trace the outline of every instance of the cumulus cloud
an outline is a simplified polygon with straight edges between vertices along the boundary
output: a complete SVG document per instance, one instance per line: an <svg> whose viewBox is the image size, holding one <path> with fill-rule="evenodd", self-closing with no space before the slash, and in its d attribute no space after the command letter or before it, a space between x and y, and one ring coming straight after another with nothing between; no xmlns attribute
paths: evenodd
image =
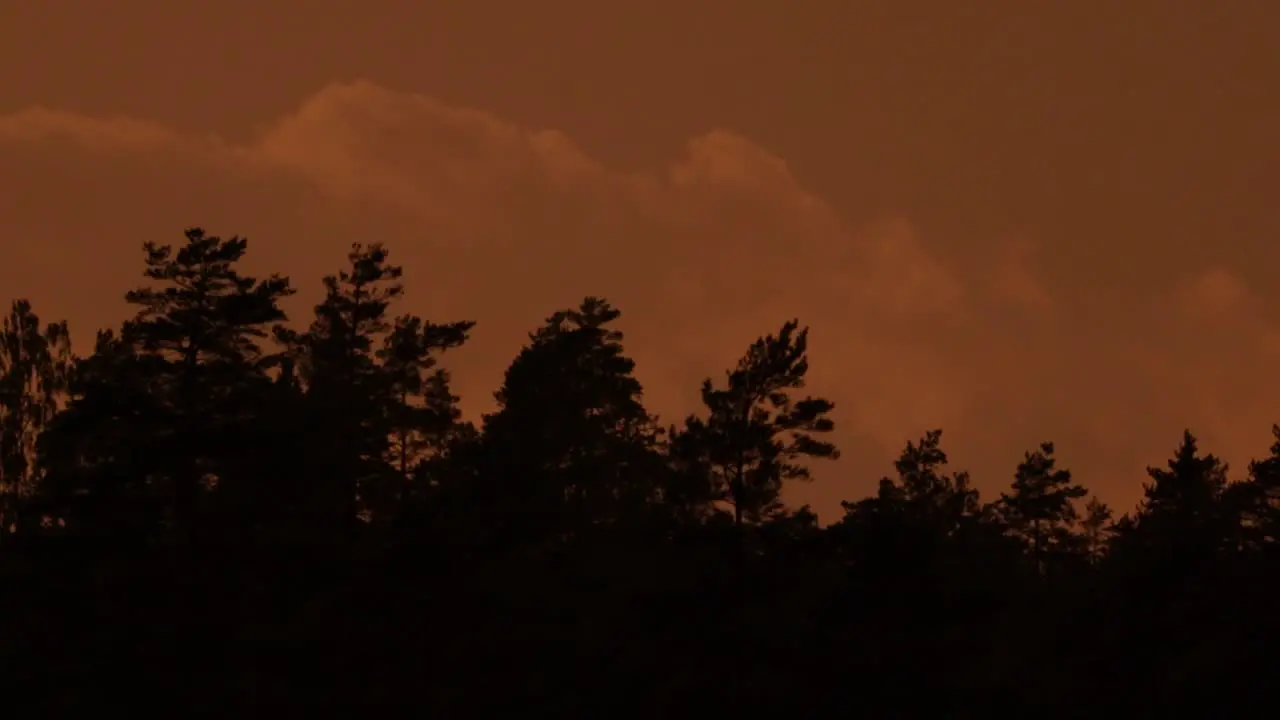
<svg viewBox="0 0 1280 720"><path fill-rule="evenodd" d="M1175 425L1183 408L1224 428L1236 426L1210 404L1165 402L1151 381L1188 383L1194 364L1155 338L1112 345L1091 318L1072 314L1071 300L1049 292L1029 243L992 242L990 262L980 274L962 272L905 216L849 218L804 185L783 159L741 136L719 130L691 140L664 174L637 174L606 167L556 130L522 127L492 115L360 81L325 87L247 143L191 136L139 119L88 117L38 108L0 117L0 183L15 190L0 206L0 236L5 238L0 280L13 295L29 296L49 315L70 317L83 344L93 327L119 321L122 290L139 281L141 241L176 241L186 225L249 236L255 269L284 271L304 290L290 310L301 320L318 294L318 277L339 267L350 242L384 241L406 268L410 292L405 308L432 318L479 320L474 342L452 361L470 413L487 410L504 366L542 318L590 293L606 295L624 311L624 327L653 407L673 420L695 408L700 378L720 376L755 337L796 316L812 327L812 391L834 398L847 460L822 483L795 494L830 514L839 499L866 493L905 441L934 426L944 426L959 464L987 471L989 488L1002 483L1023 449L1056 438L1086 479L1129 473L1135 466L1134 423L1151 411ZM1226 270L1217 270L1170 297L1187 313L1237 314L1249 295ZM1239 373L1208 380L1214 391L1232 389ZM1167 450L1155 441L1136 444L1140 452ZM1129 489L1114 495L1123 505L1133 498ZM1276 341L1256 355L1275 356ZM1141 438L1171 439L1145 429Z"/></svg>

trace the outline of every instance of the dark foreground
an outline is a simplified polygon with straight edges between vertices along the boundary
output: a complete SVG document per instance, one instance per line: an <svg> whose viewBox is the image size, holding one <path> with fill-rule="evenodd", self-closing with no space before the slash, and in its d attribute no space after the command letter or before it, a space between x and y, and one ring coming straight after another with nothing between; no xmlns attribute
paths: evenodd
<svg viewBox="0 0 1280 720"><path fill-rule="evenodd" d="M1034 712L1038 717L1160 716L1202 706L1208 712L1264 704L1276 666L1275 563L1270 557L1163 578L1101 576L1068 592L1048 585L1000 588L903 573L867 584L844 572L823 547L796 542L744 561L707 538L628 547L616 538L593 547L553 552L477 549L461 552L367 540L340 551L329 548L129 548L54 544L10 546L3 551L5 705L45 716L153 708L171 716L291 716L315 712L438 711L465 716L516 712L551 717L681 717L742 712L800 717L840 712L933 717Z"/></svg>

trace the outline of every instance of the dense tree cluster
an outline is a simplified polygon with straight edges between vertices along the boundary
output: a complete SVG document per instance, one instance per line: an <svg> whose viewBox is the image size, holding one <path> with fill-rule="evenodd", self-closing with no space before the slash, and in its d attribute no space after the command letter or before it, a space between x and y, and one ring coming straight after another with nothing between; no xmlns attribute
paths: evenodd
<svg viewBox="0 0 1280 720"><path fill-rule="evenodd" d="M1013 467L1007 491L985 501L965 472L950 469L939 429L909 443L873 496L843 503L844 516L822 527L811 510L785 506L782 491L840 454L830 438L832 402L805 394L808 330L793 320L751 344L733 369L702 386L703 411L669 426L647 409L611 303L594 296L549 316L510 364L491 412L477 424L463 421L441 356L466 342L475 324L394 314L403 274L382 245L355 245L304 327L290 325L279 304L295 290L285 277L248 278L239 267L248 243L191 230L179 245L145 245L145 285L126 294L137 315L100 334L91 353L73 356L65 323L42 324L28 301L15 301L0 333L0 538L6 675L65 710L89 708L132 682L115 678L124 668L145 686L130 690L175 708L324 709L345 702L403 708L654 717L691 713L868 711L945 716L1014 710L1067 718L1121 707L1154 714L1241 691L1264 678L1277 628L1270 602L1280 529L1280 440L1239 479L1186 432L1166 467L1151 467L1142 505L1117 517L1058 463L1053 442L1042 442Z"/></svg>

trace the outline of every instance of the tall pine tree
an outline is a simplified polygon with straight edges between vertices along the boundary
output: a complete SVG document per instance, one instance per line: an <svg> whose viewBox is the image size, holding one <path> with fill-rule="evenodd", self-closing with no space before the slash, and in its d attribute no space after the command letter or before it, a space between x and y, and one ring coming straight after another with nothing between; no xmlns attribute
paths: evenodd
<svg viewBox="0 0 1280 720"><path fill-rule="evenodd" d="M274 275L261 281L241 274L238 267L249 246L244 238L221 239L195 227L185 232L185 243L176 248L147 242L144 247L148 285L129 292L125 299L139 311L118 333L101 334L93 356L80 366L62 437L52 437L48 456L67 480L82 486L77 494L143 494L149 498L149 522L162 522L179 533L188 533L203 512L209 491L226 483L236 484L249 461L243 439L254 432L253 400L268 381L262 340L270 335L271 326L286 319L278 303L293 292L287 279Z"/></svg>

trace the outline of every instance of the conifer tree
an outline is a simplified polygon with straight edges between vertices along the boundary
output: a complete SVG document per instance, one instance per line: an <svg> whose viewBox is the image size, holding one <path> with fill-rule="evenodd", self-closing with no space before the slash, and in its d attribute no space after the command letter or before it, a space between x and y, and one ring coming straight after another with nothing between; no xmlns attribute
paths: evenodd
<svg viewBox="0 0 1280 720"><path fill-rule="evenodd" d="M731 506L734 525L756 524L784 511L779 497L786 482L811 478L806 461L813 458L838 459L837 447L817 437L832 431L835 425L828 415L835 405L826 399L812 397L796 398L793 393L804 388L808 369L807 342L808 329L799 329L798 320L785 323L777 334L758 338L727 377L725 387L719 388L709 379L704 382L701 396L708 412L706 419L691 415L673 440L673 450L680 465L703 472L704 495Z"/></svg>
<svg viewBox="0 0 1280 720"><path fill-rule="evenodd" d="M1050 554L1069 552L1073 539L1072 530L1079 516L1074 502L1088 494L1085 488L1072 482L1071 474L1068 470L1057 468L1053 442L1044 442L1033 452L1026 453L1024 459L1018 466L1010 493L1002 493L997 509L1011 530L1027 547L1036 571L1041 574L1046 572Z"/></svg>

